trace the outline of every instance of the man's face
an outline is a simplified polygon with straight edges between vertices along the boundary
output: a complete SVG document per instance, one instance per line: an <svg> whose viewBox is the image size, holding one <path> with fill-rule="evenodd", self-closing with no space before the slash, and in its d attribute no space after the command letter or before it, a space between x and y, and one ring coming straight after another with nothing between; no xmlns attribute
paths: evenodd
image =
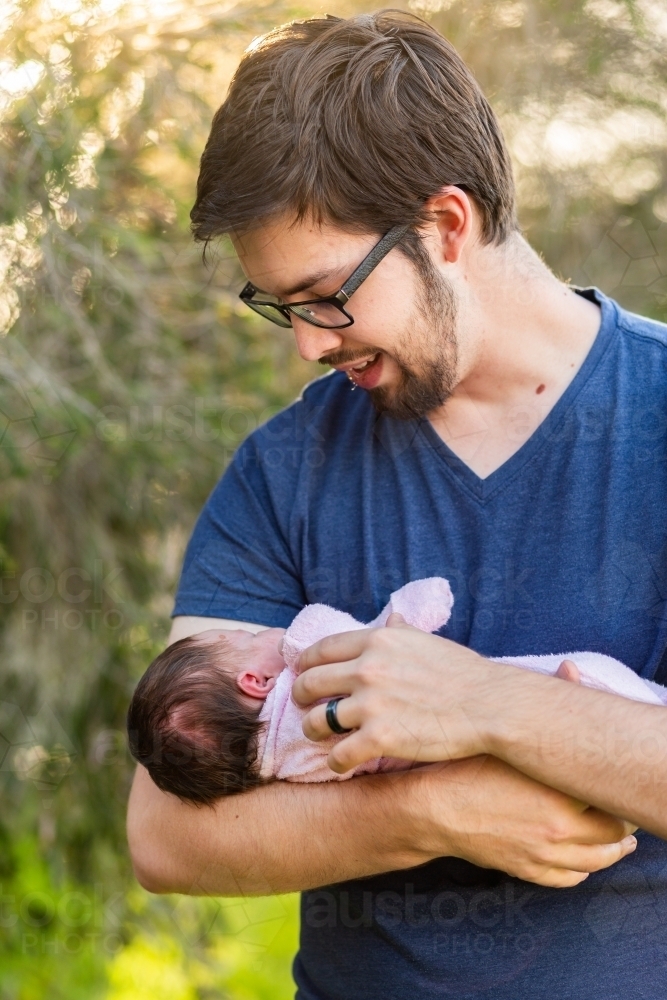
<svg viewBox="0 0 667 1000"><path fill-rule="evenodd" d="M377 410L401 419L423 416L441 406L457 382L456 299L453 290L433 263L423 276L397 247L374 270L350 299L345 309L354 319L354 325L340 330L321 329L292 316L292 323L299 353L305 360L316 361L345 371L352 383L368 391ZM263 292L278 296L287 303L336 293L380 237L348 234L330 225L317 226L307 221L290 226L286 220L273 222L234 240L242 266L250 281Z"/></svg>

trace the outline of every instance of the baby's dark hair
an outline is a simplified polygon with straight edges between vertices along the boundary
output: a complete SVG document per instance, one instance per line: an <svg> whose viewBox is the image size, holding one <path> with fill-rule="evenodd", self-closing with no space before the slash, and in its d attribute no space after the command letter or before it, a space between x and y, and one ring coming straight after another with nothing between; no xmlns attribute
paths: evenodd
<svg viewBox="0 0 667 1000"><path fill-rule="evenodd" d="M243 701L234 677L219 667L220 657L225 655L223 638L217 639L215 645L192 636L173 643L153 661L139 682L131 701L127 718L129 745L133 757L146 768L157 787L190 802L210 804L219 797L243 792L262 783L259 771L258 738L262 725L258 717L261 703L254 709ZM238 665L238 653L229 648L229 666Z"/></svg>

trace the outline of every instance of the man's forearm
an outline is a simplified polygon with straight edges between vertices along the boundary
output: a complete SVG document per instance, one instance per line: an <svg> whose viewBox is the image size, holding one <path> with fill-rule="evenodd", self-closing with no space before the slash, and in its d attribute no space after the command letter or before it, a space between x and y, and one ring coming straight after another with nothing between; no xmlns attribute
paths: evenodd
<svg viewBox="0 0 667 1000"><path fill-rule="evenodd" d="M438 761L491 754L532 778L667 839L667 712L665 707L644 704L506 664L496 663L461 645L407 626L399 615L391 615L384 629L357 630L323 638L302 653L292 695L298 705L312 706L304 718L304 734L316 741L330 736L323 703L337 693L346 696L338 707L338 720L351 733L331 748L328 764L340 774L377 755L424 761Z"/></svg>
<svg viewBox="0 0 667 1000"><path fill-rule="evenodd" d="M452 855L550 887L577 885L587 873L613 864L635 847L622 821L587 807L535 781L493 757L478 757L394 775L361 776L345 782L301 785L281 782L219 801L214 808L188 806L156 789L145 771L139 767L131 796L128 820L129 843L138 878L149 891L231 895L271 894L310 888L418 865L438 856Z"/></svg>
<svg viewBox="0 0 667 1000"><path fill-rule="evenodd" d="M128 841L138 880L150 891L194 894L259 895L289 892L420 864L434 855L407 842L402 803L406 800L397 783L411 781L411 775L359 777L347 782L303 785L279 782L239 795L221 799L212 807L196 807L158 790L144 769L139 766L131 792L128 815ZM413 833L416 819L410 819Z"/></svg>
<svg viewBox="0 0 667 1000"><path fill-rule="evenodd" d="M494 697L503 709L487 716L494 719L487 750L533 778L630 821L659 836L667 839L667 709L657 706L647 705L528 672L513 671L506 676L504 693L496 691Z"/></svg>

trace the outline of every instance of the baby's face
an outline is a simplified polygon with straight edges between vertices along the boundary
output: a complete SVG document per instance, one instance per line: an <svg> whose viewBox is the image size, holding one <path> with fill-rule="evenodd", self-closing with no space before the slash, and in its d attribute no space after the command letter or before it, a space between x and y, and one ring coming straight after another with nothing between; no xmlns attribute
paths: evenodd
<svg viewBox="0 0 667 1000"><path fill-rule="evenodd" d="M275 683L275 678L285 669L285 663L280 651L280 644L285 633L284 628L271 628L255 633L242 629L227 630L221 629L212 629L198 634L197 638L212 645L221 642L221 667L234 675L240 690L246 695L254 699L265 698ZM238 653L238 663L230 670L230 646L232 654Z"/></svg>

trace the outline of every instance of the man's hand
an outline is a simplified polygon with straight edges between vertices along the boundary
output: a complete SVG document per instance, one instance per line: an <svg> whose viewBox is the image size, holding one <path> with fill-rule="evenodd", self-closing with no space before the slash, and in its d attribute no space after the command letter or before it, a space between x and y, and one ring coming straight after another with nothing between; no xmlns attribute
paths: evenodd
<svg viewBox="0 0 667 1000"><path fill-rule="evenodd" d="M628 821L667 840L667 713L663 706L649 705L579 685L576 664L563 662L557 678L486 659L455 643L409 627L397 617L384 629L355 631L325 638L302 653L299 665L301 672L294 685L293 696L304 707L342 694L336 713L341 726L355 730L335 745L329 756L329 766L340 774L371 758L386 756L427 763L490 754L543 784ZM315 741L331 735L322 704L315 705L304 718L304 734Z"/></svg>
<svg viewBox="0 0 667 1000"><path fill-rule="evenodd" d="M500 675L519 668L491 662L463 646L406 625L400 615L393 614L387 628L355 631L326 637L304 651L299 660L300 675L293 687L293 699L303 706L338 695L348 696L338 704L337 716L341 726L356 730L333 748L329 756L329 766L339 774L376 757L387 756L422 762L435 762L487 753L483 715L485 710L491 715L499 709L492 693ZM304 718L303 731L309 739L317 741L332 735L325 717L325 704L313 708Z"/></svg>
<svg viewBox="0 0 667 1000"><path fill-rule="evenodd" d="M463 858L480 866L499 869L519 878L545 886L558 888L574 886L587 878L588 873L608 867L636 849L637 840L631 833L633 826L538 783L493 757L483 756L443 765L441 778L446 780L447 798L438 793L436 765L410 773L416 781L421 777L429 822L425 828L424 846L432 847L429 838L436 834L432 853L438 853L438 843L444 833L448 848L446 853Z"/></svg>

